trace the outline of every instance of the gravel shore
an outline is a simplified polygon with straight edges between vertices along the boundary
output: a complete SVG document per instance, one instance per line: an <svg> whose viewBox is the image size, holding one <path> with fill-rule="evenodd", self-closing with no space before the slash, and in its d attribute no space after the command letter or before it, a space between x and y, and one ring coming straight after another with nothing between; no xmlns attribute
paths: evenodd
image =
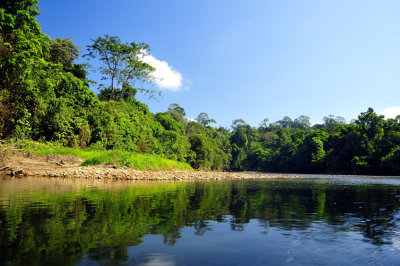
<svg viewBox="0 0 400 266"><path fill-rule="evenodd" d="M244 173L238 172L217 172L195 171L143 171L126 168L116 168L105 165L100 166L89 166L64 169L49 172L37 173L24 172L21 174L29 176L40 176L68 178L85 178L108 179L140 180L202 180L237 179L271 178L290 177L279 174L256 174L245 172Z"/></svg>

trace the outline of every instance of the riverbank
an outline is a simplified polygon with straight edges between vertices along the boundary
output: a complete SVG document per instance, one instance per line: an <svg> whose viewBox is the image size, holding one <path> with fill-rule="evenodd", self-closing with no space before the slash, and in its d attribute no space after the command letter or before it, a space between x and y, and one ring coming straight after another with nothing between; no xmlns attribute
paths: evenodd
<svg viewBox="0 0 400 266"><path fill-rule="evenodd" d="M152 170L139 170L122 166L118 166L115 164L104 164L80 166L84 159L69 155L50 154L46 155L38 155L33 153L20 150L15 150L4 159L0 165L0 174L5 174L13 176L37 176L59 178L74 178L97 179L134 180L208 180L231 179L271 178L296 177L283 174L259 174L255 175L247 172L222 172L200 171L174 171Z"/></svg>

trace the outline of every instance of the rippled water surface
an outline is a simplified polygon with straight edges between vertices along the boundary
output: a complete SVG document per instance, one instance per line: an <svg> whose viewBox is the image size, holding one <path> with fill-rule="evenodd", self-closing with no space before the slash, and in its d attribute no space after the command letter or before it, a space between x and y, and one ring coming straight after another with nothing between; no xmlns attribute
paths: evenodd
<svg viewBox="0 0 400 266"><path fill-rule="evenodd" d="M340 265L349 264L368 265L373 264L400 265L400 180L395 178L383 178L315 176L305 176L305 178L229 181L187 182L168 183L162 182L140 182L64 179L0 177L0 264L13 265L132 265L278 265L283 264L294 265L317 264Z"/></svg>

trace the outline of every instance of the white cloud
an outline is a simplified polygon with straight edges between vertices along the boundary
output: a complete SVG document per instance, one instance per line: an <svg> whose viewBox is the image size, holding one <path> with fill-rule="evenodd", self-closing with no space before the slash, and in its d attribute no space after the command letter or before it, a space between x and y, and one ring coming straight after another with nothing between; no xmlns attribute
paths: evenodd
<svg viewBox="0 0 400 266"><path fill-rule="evenodd" d="M197 122L197 120L193 118L187 118L185 119L189 122Z"/></svg>
<svg viewBox="0 0 400 266"><path fill-rule="evenodd" d="M144 62L149 64L155 68L155 70L152 75L153 75L155 84L162 90L166 90L177 91L184 89L188 89L187 85L184 86L184 83L190 84L190 82L183 79L182 74L176 70L171 67L166 61L161 61L157 59L151 55L147 54L142 58L143 62Z"/></svg>
<svg viewBox="0 0 400 266"><path fill-rule="evenodd" d="M384 110L384 111L380 113L380 114L384 115L386 119L390 118L394 118L398 115L400 115L400 106L397 106L393 107L389 107L385 109Z"/></svg>

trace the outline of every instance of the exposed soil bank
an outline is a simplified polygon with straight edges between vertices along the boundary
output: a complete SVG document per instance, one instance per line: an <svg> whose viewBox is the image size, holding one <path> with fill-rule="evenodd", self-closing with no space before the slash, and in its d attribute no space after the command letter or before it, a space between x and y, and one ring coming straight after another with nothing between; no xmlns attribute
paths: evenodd
<svg viewBox="0 0 400 266"><path fill-rule="evenodd" d="M0 162L0 173L7 174L14 176L41 176L50 177L73 178L117 179L132 180L196 180L219 179L238 179L261 178L268 178L297 177L293 175L277 174L257 174L234 172L217 172L195 171L141 171L130 168L107 164L91 166L78 166L82 161L81 159L67 155L49 155L41 156L35 155L21 151L14 151Z"/></svg>

